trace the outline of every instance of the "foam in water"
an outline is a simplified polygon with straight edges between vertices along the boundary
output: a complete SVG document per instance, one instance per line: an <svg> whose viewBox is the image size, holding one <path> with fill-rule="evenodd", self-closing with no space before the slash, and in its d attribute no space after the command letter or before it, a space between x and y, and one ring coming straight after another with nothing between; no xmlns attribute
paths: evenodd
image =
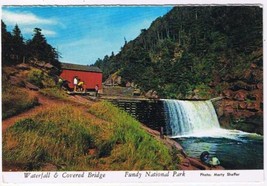
<svg viewBox="0 0 267 186"><path fill-rule="evenodd" d="M180 136L189 135L195 133L199 133L203 131L218 129L220 128L216 113L212 104L211 101L192 101L172 100L168 100L164 99L163 102L166 115L167 131L168 135L175 136Z"/></svg>
<svg viewBox="0 0 267 186"><path fill-rule="evenodd" d="M166 123L167 133L171 138L184 137L202 137L221 138L225 138L237 140L242 140L243 137L254 139L252 138L261 139L263 136L253 133L249 133L237 130L229 130L220 128L219 122L214 108L211 101L207 100L208 101L191 101L173 100L163 99L164 108L166 117Z"/></svg>

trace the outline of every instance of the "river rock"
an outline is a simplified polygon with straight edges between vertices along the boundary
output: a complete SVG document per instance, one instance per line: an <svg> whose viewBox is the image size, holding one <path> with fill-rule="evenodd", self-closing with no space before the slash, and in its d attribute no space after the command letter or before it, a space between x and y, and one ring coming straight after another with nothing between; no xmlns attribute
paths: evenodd
<svg viewBox="0 0 267 186"><path fill-rule="evenodd" d="M134 89L133 94L135 96L140 96L141 94L141 90L139 89Z"/></svg>
<svg viewBox="0 0 267 186"><path fill-rule="evenodd" d="M199 159L193 158L188 158L190 162L191 165L194 166L200 170L223 170L225 169L221 166L208 166L202 163Z"/></svg>
<svg viewBox="0 0 267 186"><path fill-rule="evenodd" d="M233 113L234 112L234 108L231 106L225 106L224 109L224 114Z"/></svg>
<svg viewBox="0 0 267 186"><path fill-rule="evenodd" d="M258 101L262 101L263 99L263 90L258 89L250 92L249 93L247 97L249 100L253 100L256 101L254 100Z"/></svg>
<svg viewBox="0 0 267 186"><path fill-rule="evenodd" d="M181 163L182 166L189 167L190 165L190 161L186 158L185 157Z"/></svg>
<svg viewBox="0 0 267 186"><path fill-rule="evenodd" d="M151 97L153 90L149 90L146 94L145 92L145 96L149 98L150 97Z"/></svg>
<svg viewBox="0 0 267 186"><path fill-rule="evenodd" d="M224 110L222 106L220 106L216 107L217 118L218 117L219 119L222 115L223 117L224 111Z"/></svg>
<svg viewBox="0 0 267 186"><path fill-rule="evenodd" d="M253 111L259 111L260 109L260 103L258 102L249 102L247 105L247 109Z"/></svg>
<svg viewBox="0 0 267 186"><path fill-rule="evenodd" d="M246 109L247 107L247 103L245 102L239 102L239 108L242 109Z"/></svg>
<svg viewBox="0 0 267 186"><path fill-rule="evenodd" d="M255 113L248 110L239 110L235 112L234 112L232 116L232 118L236 121L234 122L239 122L245 119L253 116L254 114L255 116Z"/></svg>
<svg viewBox="0 0 267 186"><path fill-rule="evenodd" d="M146 97L150 99L158 99L159 97L157 94L157 92L153 90L149 90L145 95L145 97Z"/></svg>
<svg viewBox="0 0 267 186"><path fill-rule="evenodd" d="M232 98L233 94L233 91L228 89L229 90L224 90L223 92L223 96L229 99Z"/></svg>
<svg viewBox="0 0 267 186"><path fill-rule="evenodd" d="M152 96L153 99L158 99L160 97L157 95L157 91L153 91Z"/></svg>
<svg viewBox="0 0 267 186"><path fill-rule="evenodd" d="M247 96L247 92L242 90L240 90L236 92L233 98L235 99L233 100L244 101L245 100Z"/></svg>

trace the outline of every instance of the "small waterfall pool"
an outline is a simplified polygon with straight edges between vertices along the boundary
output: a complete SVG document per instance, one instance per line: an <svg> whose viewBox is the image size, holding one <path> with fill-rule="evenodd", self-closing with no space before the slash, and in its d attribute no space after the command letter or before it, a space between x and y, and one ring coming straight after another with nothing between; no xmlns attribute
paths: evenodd
<svg viewBox="0 0 267 186"><path fill-rule="evenodd" d="M216 113L211 101L192 101L170 100L163 100L164 108L166 110L165 115L166 119L167 135L174 139L181 144L185 151L189 156L199 158L201 153L204 151L208 151L212 156L216 156L220 161L222 166L227 169L263 169L263 137L259 135L236 130L221 129L217 117Z"/></svg>
<svg viewBox="0 0 267 186"><path fill-rule="evenodd" d="M255 134L247 133L241 131L233 130L228 130L220 129L214 133L206 134L207 135L200 134L176 138L173 138L181 144L185 151L189 156L199 158L200 154L204 151L208 151L212 156L216 156L220 161L222 166L226 169L230 170L253 169L263 169L263 137L259 135Z"/></svg>
<svg viewBox="0 0 267 186"><path fill-rule="evenodd" d="M163 99L165 100L153 101L149 101L131 102L127 101L113 102L114 104L130 113L133 116L142 123L155 130L160 130L160 126L164 128L164 134L172 138L181 144L186 152L189 156L199 158L201 153L204 151L208 151L212 155L218 157L222 166L229 170L254 169L263 169L263 136L236 130L229 130L220 128L216 113L211 102L209 101L192 101L170 100Z"/></svg>

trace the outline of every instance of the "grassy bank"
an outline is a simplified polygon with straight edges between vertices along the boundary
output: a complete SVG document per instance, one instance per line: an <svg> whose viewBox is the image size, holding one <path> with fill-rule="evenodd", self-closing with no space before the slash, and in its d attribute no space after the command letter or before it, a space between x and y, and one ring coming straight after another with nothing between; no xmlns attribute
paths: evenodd
<svg viewBox="0 0 267 186"><path fill-rule="evenodd" d="M40 93L44 95L45 96L52 98L64 100L67 100L67 96L66 92L58 87L54 86L56 87L48 88L44 88L40 90Z"/></svg>
<svg viewBox="0 0 267 186"><path fill-rule="evenodd" d="M153 170L176 169L178 160L171 150L145 132L140 126L138 122L126 113L116 108L109 103L105 102L99 102L94 104L87 110L83 110L78 107L74 107L68 104L55 107L51 109L43 111L33 118L29 118L18 122L13 126L9 128L3 136L3 161L14 165L18 164L23 165L23 170L42 170L43 166L48 163L56 166L58 170Z"/></svg>
<svg viewBox="0 0 267 186"><path fill-rule="evenodd" d="M15 87L9 86L11 87L5 88L3 89L2 96L2 119L5 119L12 116L20 113L26 110L35 106L36 105L38 105L38 99L34 96L29 94L26 90L21 88Z"/></svg>

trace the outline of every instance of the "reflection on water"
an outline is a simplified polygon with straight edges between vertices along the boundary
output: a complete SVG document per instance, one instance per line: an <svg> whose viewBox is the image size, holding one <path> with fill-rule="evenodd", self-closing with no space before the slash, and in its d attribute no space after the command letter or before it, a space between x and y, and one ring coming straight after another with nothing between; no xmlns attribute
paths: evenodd
<svg viewBox="0 0 267 186"><path fill-rule="evenodd" d="M246 133L241 131L233 130L226 130L213 135L213 137L205 137L200 135L196 137L192 136L185 136L174 139L181 144L188 155L190 156L199 158L200 154L204 151L208 151L212 156L216 156L220 161L222 166L227 169L232 169L236 170L245 169L263 169L263 137L259 135L255 134Z"/></svg>

